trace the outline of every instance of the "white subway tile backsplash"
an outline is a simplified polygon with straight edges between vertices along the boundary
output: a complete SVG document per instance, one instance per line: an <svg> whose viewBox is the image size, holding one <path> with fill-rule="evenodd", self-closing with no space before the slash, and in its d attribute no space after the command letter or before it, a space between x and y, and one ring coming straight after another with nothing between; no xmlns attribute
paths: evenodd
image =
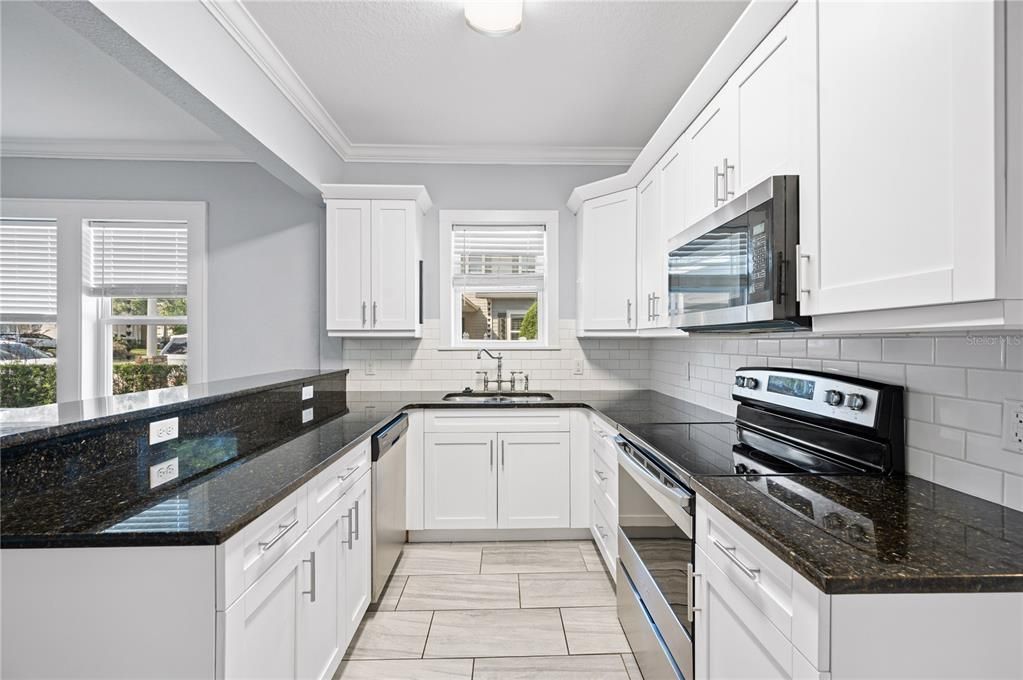
<svg viewBox="0 0 1023 680"><path fill-rule="evenodd" d="M936 456L934 460L934 474L933 481L944 486L948 486L975 496L998 503L1003 503L1003 485L1002 472L962 461Z"/></svg>
<svg viewBox="0 0 1023 680"><path fill-rule="evenodd" d="M919 421L930 422L934 421L934 403L935 397L917 392L908 391L904 393L904 403L905 417Z"/></svg>
<svg viewBox="0 0 1023 680"><path fill-rule="evenodd" d="M1004 366L1004 346L999 338L990 336L968 336L966 337L940 337L935 340L935 362L940 365L998 369Z"/></svg>
<svg viewBox="0 0 1023 680"><path fill-rule="evenodd" d="M967 434L966 451L966 459L971 462L1012 473L1023 475L1023 453L1009 451L1002 448L1002 438L970 432Z"/></svg>
<svg viewBox="0 0 1023 680"><path fill-rule="evenodd" d="M966 396L966 371L961 368L955 368L906 365L906 385L910 390L952 396Z"/></svg>
<svg viewBox="0 0 1023 680"><path fill-rule="evenodd" d="M880 338L846 338L841 340L840 351L841 358L844 360L865 361L880 361L882 353L882 344Z"/></svg>
<svg viewBox="0 0 1023 680"><path fill-rule="evenodd" d="M934 364L934 338L884 338L882 346L882 359L887 362L894 362L908 364Z"/></svg>
<svg viewBox="0 0 1023 680"><path fill-rule="evenodd" d="M1004 476L1004 504L1011 508L1018 510L1023 511L1023 476L1017 476L1006 473Z"/></svg>
<svg viewBox="0 0 1023 680"><path fill-rule="evenodd" d="M932 453L912 447L907 447L906 454L906 464L908 474L933 482L933 476L934 456Z"/></svg>
<svg viewBox="0 0 1023 680"><path fill-rule="evenodd" d="M897 385L905 386L905 366L899 364L859 362L859 377Z"/></svg>
<svg viewBox="0 0 1023 680"><path fill-rule="evenodd" d="M1000 402L1006 399L1023 399L1023 372L970 369L968 373L968 398L996 402Z"/></svg>
<svg viewBox="0 0 1023 680"><path fill-rule="evenodd" d="M965 453L965 431L917 421L908 420L906 430L906 439L916 447L939 454L956 458L963 458Z"/></svg>
<svg viewBox="0 0 1023 680"><path fill-rule="evenodd" d="M840 355L840 340L832 338L811 338L807 340L807 349L806 356L813 358L826 359L837 359Z"/></svg>
<svg viewBox="0 0 1023 680"><path fill-rule="evenodd" d="M943 397L934 397L934 421L941 424L973 431L992 434L1000 434L1002 423L1002 408L1001 404Z"/></svg>

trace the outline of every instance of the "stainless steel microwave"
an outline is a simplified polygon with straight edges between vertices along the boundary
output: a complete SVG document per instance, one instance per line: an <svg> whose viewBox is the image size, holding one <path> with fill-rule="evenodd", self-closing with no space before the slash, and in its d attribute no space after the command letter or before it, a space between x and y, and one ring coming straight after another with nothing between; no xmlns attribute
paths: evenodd
<svg viewBox="0 0 1023 680"><path fill-rule="evenodd" d="M744 332L809 329L810 319L800 315L796 277L799 230L797 176L774 176L727 203L671 240L668 253L669 311L672 326L690 332Z"/></svg>

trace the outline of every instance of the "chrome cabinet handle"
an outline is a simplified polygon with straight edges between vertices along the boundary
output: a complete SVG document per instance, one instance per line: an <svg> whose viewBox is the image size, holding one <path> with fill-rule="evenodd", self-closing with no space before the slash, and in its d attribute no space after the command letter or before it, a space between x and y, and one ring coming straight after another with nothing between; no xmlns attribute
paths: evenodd
<svg viewBox="0 0 1023 680"><path fill-rule="evenodd" d="M339 478L342 482L345 481L353 475L359 470L359 466L351 466L346 468L347 474L339 475Z"/></svg>
<svg viewBox="0 0 1023 680"><path fill-rule="evenodd" d="M372 305L372 325L374 328L377 324L377 314L378 304L375 300Z"/></svg>
<svg viewBox="0 0 1023 680"><path fill-rule="evenodd" d="M309 595L311 603L316 601L316 576L315 555L315 551L311 551L309 554L309 558L301 561L310 565L310 589L307 591L302 591L302 595Z"/></svg>
<svg viewBox="0 0 1023 680"><path fill-rule="evenodd" d="M656 293L652 293L651 295L653 303L652 320L658 319L660 315L658 309L659 311L659 303L661 298Z"/></svg>
<svg viewBox="0 0 1023 680"><path fill-rule="evenodd" d="M356 500L353 507L354 515L354 519L352 520L353 534L353 540L359 540L360 536L360 501Z"/></svg>
<svg viewBox="0 0 1023 680"><path fill-rule="evenodd" d="M269 550L277 543L292 529L298 524L298 519L294 519L290 524L285 525L283 524L279 525L279 530L277 534L268 541L258 543L261 553Z"/></svg>
<svg viewBox="0 0 1023 680"><path fill-rule="evenodd" d="M809 287L806 283L808 278L806 274L804 266L809 266L810 262L810 255L804 252L801 245L797 245L796 249L797 263L796 272L798 297L811 292Z"/></svg>
<svg viewBox="0 0 1023 680"><path fill-rule="evenodd" d="M365 326L367 321L367 303L363 300L361 307L361 318L362 326Z"/></svg>
<svg viewBox="0 0 1023 680"><path fill-rule="evenodd" d="M352 516L353 512L353 508L349 508L349 509L345 516L348 522L348 535L347 539L342 539L342 544L346 543L349 550L353 549L354 543L353 524L353 520Z"/></svg>
<svg viewBox="0 0 1023 680"><path fill-rule="evenodd" d="M594 470L594 474L602 481L607 481L608 477L606 474L599 470Z"/></svg>
<svg viewBox="0 0 1023 680"><path fill-rule="evenodd" d="M726 156L723 160L724 173L723 171L722 176L724 187L724 196L721 202L726 202L735 195L734 189L729 189L728 172L730 171L734 173L735 166L729 164L727 157Z"/></svg>
<svg viewBox="0 0 1023 680"><path fill-rule="evenodd" d="M752 568L744 564L735 554L735 547L726 546L716 539L712 535L710 538L711 543L719 550L737 567L750 579L754 581L758 581L760 569Z"/></svg>
<svg viewBox="0 0 1023 680"><path fill-rule="evenodd" d="M595 529L596 528L598 533L601 537L601 538L606 540L608 538L608 534L604 531L605 528L601 525L595 525Z"/></svg>
<svg viewBox="0 0 1023 680"><path fill-rule="evenodd" d="M631 327L632 321L632 305L631 298L627 298L627 325Z"/></svg>
<svg viewBox="0 0 1023 680"><path fill-rule="evenodd" d="M719 171L719 166L715 165L713 169L714 175L714 206L718 207L723 200L719 194L719 178L723 177L723 173Z"/></svg>
<svg viewBox="0 0 1023 680"><path fill-rule="evenodd" d="M490 469L493 470L494 464L494 443L492 439L489 444L490 450Z"/></svg>
<svg viewBox="0 0 1023 680"><path fill-rule="evenodd" d="M502 471L505 467L505 442L502 438L501 444L500 459L500 464Z"/></svg>
<svg viewBox="0 0 1023 680"><path fill-rule="evenodd" d="M687 566L687 613L689 622L695 621L695 612L700 610L696 607L695 586L695 580L702 575L694 573L694 565L690 563Z"/></svg>

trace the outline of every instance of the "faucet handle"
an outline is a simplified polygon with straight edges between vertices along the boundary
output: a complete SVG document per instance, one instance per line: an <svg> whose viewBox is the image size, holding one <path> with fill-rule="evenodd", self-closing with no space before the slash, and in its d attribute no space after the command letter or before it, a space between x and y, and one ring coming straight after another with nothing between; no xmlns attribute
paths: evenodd
<svg viewBox="0 0 1023 680"><path fill-rule="evenodd" d="M515 381L517 375L523 375L525 371L518 370L509 371L511 376L510 381L510 387L511 391L515 391Z"/></svg>
<svg viewBox="0 0 1023 680"><path fill-rule="evenodd" d="M475 374L483 376L483 386L485 392L489 389L489 375L488 371L483 370L475 371Z"/></svg>

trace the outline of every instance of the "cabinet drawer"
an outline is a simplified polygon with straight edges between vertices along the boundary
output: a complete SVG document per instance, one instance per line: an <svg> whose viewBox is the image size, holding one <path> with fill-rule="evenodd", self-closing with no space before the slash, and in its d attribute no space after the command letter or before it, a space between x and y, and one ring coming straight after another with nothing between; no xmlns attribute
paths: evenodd
<svg viewBox="0 0 1023 680"><path fill-rule="evenodd" d="M308 523L312 524L358 480L363 474L369 470L371 465L370 442L367 440L351 451L347 453L307 484Z"/></svg>
<svg viewBox="0 0 1023 680"><path fill-rule="evenodd" d="M612 508L617 517L618 495L617 467L609 467L605 460L594 451L591 455L591 486L595 499L600 499Z"/></svg>
<svg viewBox="0 0 1023 680"><path fill-rule="evenodd" d="M425 414L425 431L440 433L505 433L528 432L566 432L570 430L568 410L555 408L535 409L507 409L492 408L488 409L444 409L428 410Z"/></svg>
<svg viewBox="0 0 1023 680"><path fill-rule="evenodd" d="M705 554L734 584L747 597L789 638L792 630L792 584L793 570L718 510L702 499L698 499L696 524L697 542Z"/></svg>
<svg viewBox="0 0 1023 680"><path fill-rule="evenodd" d="M294 492L246 526L243 530L230 538L223 546L224 601L217 603L221 608L229 605L287 552L289 548L300 540L309 526L306 500L308 484Z"/></svg>
<svg viewBox="0 0 1023 680"><path fill-rule="evenodd" d="M603 559L613 578L616 573L616 565L618 557L617 534L617 522L611 522L604 514L599 504L594 500L592 507L591 532Z"/></svg>
<svg viewBox="0 0 1023 680"><path fill-rule="evenodd" d="M594 454L602 458L606 466L615 471L617 470L617 451L614 443L614 439L618 432L594 418L591 422L591 427L590 446Z"/></svg>

